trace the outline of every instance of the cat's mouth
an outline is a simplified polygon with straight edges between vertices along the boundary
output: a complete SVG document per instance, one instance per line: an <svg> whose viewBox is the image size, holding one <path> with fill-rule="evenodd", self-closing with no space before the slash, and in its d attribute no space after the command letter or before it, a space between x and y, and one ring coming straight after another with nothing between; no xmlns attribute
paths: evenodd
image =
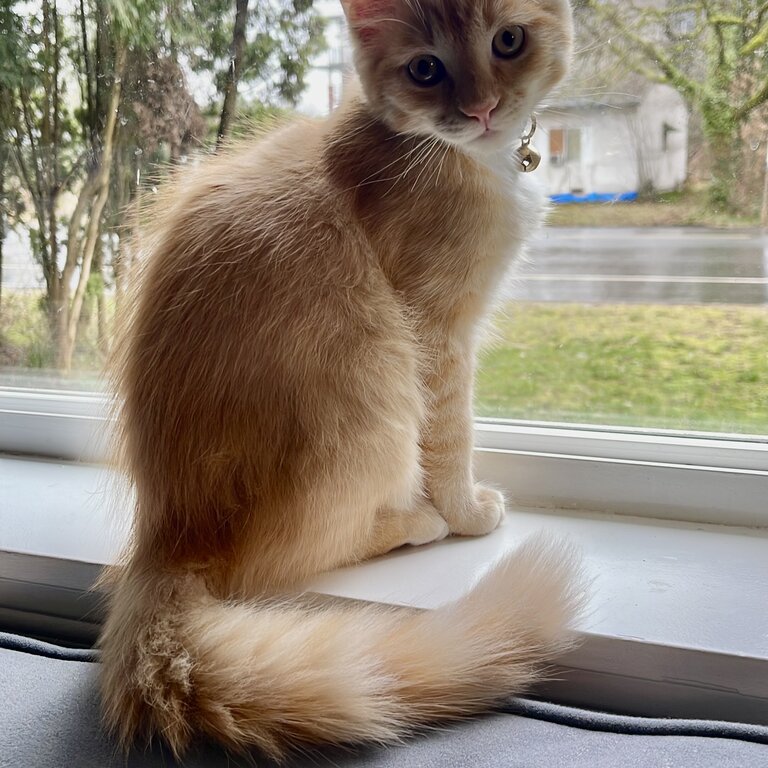
<svg viewBox="0 0 768 768"><path fill-rule="evenodd" d="M512 139L508 126L496 125L488 125L482 127L478 126L479 130L467 130L466 126L462 129L456 128L440 131L440 135L447 141L461 148L470 150L483 151L494 150L510 143Z"/></svg>
<svg viewBox="0 0 768 768"><path fill-rule="evenodd" d="M480 132L475 134L468 142L471 146L489 148L496 147L509 142L509 136L507 131L499 127L488 126Z"/></svg>

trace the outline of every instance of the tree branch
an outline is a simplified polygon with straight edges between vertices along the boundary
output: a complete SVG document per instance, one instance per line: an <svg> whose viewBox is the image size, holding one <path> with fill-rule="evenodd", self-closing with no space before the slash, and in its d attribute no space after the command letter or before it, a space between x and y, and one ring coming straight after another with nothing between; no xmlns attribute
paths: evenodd
<svg viewBox="0 0 768 768"><path fill-rule="evenodd" d="M56 4L54 3L52 9L52 19L54 27L54 53L53 76L53 130L52 143L53 177L51 187L54 190L58 185L59 170L58 167L58 157L60 138L60 90L59 86L60 64L61 45L60 36L60 24Z"/></svg>
<svg viewBox="0 0 768 768"><path fill-rule="evenodd" d="M62 271L62 282L68 286L76 268L80 249L80 235L81 223L94 192L95 186L95 174L89 173L78 196L74 211L70 217L68 226L66 259Z"/></svg>
<svg viewBox="0 0 768 768"><path fill-rule="evenodd" d="M748 116L752 111L761 105L768 102L768 77L766 77L756 90L735 112L735 116L737 120L742 120Z"/></svg>
<svg viewBox="0 0 768 768"><path fill-rule="evenodd" d="M745 18L737 16L730 16L726 14L718 14L709 16L709 20L713 25L722 26L744 26L748 24Z"/></svg>
<svg viewBox="0 0 768 768"><path fill-rule="evenodd" d="M20 127L16 119L14 127L14 159L19 172L30 194L40 230L41 237L45 235L46 223L45 211L42 205L42 200L40 196L35 194L35 184L29 169L24 160ZM45 249L40 252L42 267L47 286L50 290L53 275L49 258Z"/></svg>
<svg viewBox="0 0 768 768"><path fill-rule="evenodd" d="M50 152L48 195L49 221L49 256L55 269L58 265L58 235L56 217L56 212L59 181L59 167L60 117L60 96L59 85L61 44L60 37L60 26L56 3L52 4L53 42L53 75L52 92L53 128Z"/></svg>
<svg viewBox="0 0 768 768"><path fill-rule="evenodd" d="M649 62L659 69L666 78L668 83L684 94L694 103L701 103L708 95L702 85L691 79L677 67L671 61L662 50L631 30L624 23L616 10L607 7L598 0L588 0L589 6L615 27L624 38L633 43Z"/></svg>
<svg viewBox="0 0 768 768"><path fill-rule="evenodd" d="M49 66L50 62L50 3L44 0L42 9L43 23L42 29L44 42L43 43L43 49L42 66L44 75L42 79L43 91L43 111L41 125L41 142L45 145L51 143L50 131L51 115L50 98L51 94Z"/></svg>
<svg viewBox="0 0 768 768"><path fill-rule="evenodd" d="M740 56L746 56L751 54L761 47L768 46L768 21L766 21L760 29L744 44L740 50Z"/></svg>
<svg viewBox="0 0 768 768"><path fill-rule="evenodd" d="M704 10L706 20L713 29L717 40L718 52L718 63L722 69L726 64L726 46L723 34L722 25L714 20L711 7L708 0L701 0L701 4Z"/></svg>
<svg viewBox="0 0 768 768"><path fill-rule="evenodd" d="M30 144L30 150L32 162L35 174L35 185L29 187L31 194L35 194L42 199L43 195L43 180L41 175L40 162L41 160L37 145L34 138L34 130L28 108L29 96L27 92L22 89L19 94L27 137Z"/></svg>
<svg viewBox="0 0 768 768"><path fill-rule="evenodd" d="M79 4L80 16L80 27L82 42L85 71L86 101L86 115L84 128L86 142L93 137L89 135L93 121L94 107L93 82L93 68L88 45L88 41L84 0L80 0Z"/></svg>
<svg viewBox="0 0 768 768"><path fill-rule="evenodd" d="M72 164L69 170L64 177L64 178L59 181L54 189L55 194L59 194L70 187L78 172L83 166L89 154L88 151L82 151Z"/></svg>
<svg viewBox="0 0 768 768"><path fill-rule="evenodd" d="M249 0L236 0L236 13L229 67L216 143L216 151L220 149L231 128L231 124L234 118L236 106L238 85L246 41L246 31Z"/></svg>
<svg viewBox="0 0 768 768"><path fill-rule="evenodd" d="M85 242L83 246L79 278L68 314L66 357L64 361L66 370L71 366L71 357L77 332L77 328L99 234L102 214L109 195L109 185L116 132L117 120L122 89L122 78L125 66L126 56L126 49L120 46L116 55L114 79L107 109L106 124L104 129L99 171L96 178L96 186L98 190L91 207Z"/></svg>
<svg viewBox="0 0 768 768"><path fill-rule="evenodd" d="M607 46L620 62L627 61L629 68L638 73L648 81L661 84L669 84L668 78L664 75L658 72L646 68L645 65L636 60L625 50L612 41L608 41Z"/></svg>
<svg viewBox="0 0 768 768"><path fill-rule="evenodd" d="M29 190L32 198L33 205L36 211L36 215L40 224L44 223L44 213L40 205L40 199L38 195L34 194L35 184L24 160L23 153L23 146L19 134L18 126L14 128L14 145L15 149L14 154L15 162L25 184Z"/></svg>

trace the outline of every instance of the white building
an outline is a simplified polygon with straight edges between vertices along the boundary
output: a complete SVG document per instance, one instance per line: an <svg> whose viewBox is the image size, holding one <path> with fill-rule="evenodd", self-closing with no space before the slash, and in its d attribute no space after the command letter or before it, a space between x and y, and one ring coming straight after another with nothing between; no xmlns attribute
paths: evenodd
<svg viewBox="0 0 768 768"><path fill-rule="evenodd" d="M349 75L352 65L352 49L348 34L346 22L338 0L316 0L315 6L325 21L325 39L328 47L313 61L313 65L305 80L307 87L300 100L298 107L301 112L312 115L324 115L333 110L341 101L344 79Z"/></svg>
<svg viewBox="0 0 768 768"><path fill-rule="evenodd" d="M669 86L654 84L645 86L642 95L583 99L562 99L549 104L538 113L539 131L533 142L542 155L540 170L550 194L558 201L583 200L632 199L639 193L646 191L664 192L683 186L687 176L688 138L688 111L682 96Z"/></svg>

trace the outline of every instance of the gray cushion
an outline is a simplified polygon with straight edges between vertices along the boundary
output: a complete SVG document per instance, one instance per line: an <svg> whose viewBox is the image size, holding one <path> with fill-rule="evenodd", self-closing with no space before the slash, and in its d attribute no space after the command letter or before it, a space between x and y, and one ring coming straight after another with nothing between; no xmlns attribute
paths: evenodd
<svg viewBox="0 0 768 768"><path fill-rule="evenodd" d="M367 766L371 768L415 768L428 766L502 768L554 767L559 768L657 768L664 765L673 768L765 768L768 764L768 728L727 723L709 723L698 721L665 721L599 714L534 701L512 700L504 710L462 725L419 735L402 746L346 752L334 751L294 759L291 768ZM169 768L177 764L159 746L145 753L133 752L126 758L100 728L97 683L98 665L93 651L72 651L0 633L0 766L47 768ZM229 756L212 746L202 746L184 760L186 768L212 768L254 765L254 759ZM255 763L264 767L267 763L259 758Z"/></svg>

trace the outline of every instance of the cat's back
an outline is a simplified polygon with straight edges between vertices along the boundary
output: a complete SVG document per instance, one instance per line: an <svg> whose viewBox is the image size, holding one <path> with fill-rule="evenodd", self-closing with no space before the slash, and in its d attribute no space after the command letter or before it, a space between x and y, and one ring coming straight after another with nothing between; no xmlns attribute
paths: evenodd
<svg viewBox="0 0 768 768"><path fill-rule="evenodd" d="M146 300L155 305L170 301L176 308L184 305L178 299L194 294L196 304L217 292L258 293L263 307L265 297L297 290L303 282L343 277L348 283L349 271L360 273L360 239L348 211L324 173L322 155L326 129L323 123L301 117L257 139L242 143L179 176L170 194L155 207L156 222L147 259L143 292Z"/></svg>
<svg viewBox="0 0 768 768"><path fill-rule="evenodd" d="M148 253L137 292L131 321L125 324L126 349L132 370L183 368L192 387L200 378L216 375L216 370L240 371L241 379L254 376L253 360L260 360L265 371L278 364L276 358L306 361L335 344L356 345L372 331L370 313L400 321L386 286L378 275L364 237L352 217L348 206L323 171L324 124L300 118L255 141L235 147L178 177L173 194L156 206L157 226L149 242ZM194 343L179 344L179 338L192 339Z"/></svg>
<svg viewBox="0 0 768 768"><path fill-rule="evenodd" d="M171 194L173 199L166 211L160 211L161 228L168 232L175 229L198 236L224 228L230 232L239 231L243 236L264 234L272 223L270 216L300 216L297 220L281 220L283 230L293 221L297 224L313 214L328 214L332 198L327 194L320 159L325 131L323 123L303 118L296 118L264 134L234 144L219 155L208 159L178 179Z"/></svg>

